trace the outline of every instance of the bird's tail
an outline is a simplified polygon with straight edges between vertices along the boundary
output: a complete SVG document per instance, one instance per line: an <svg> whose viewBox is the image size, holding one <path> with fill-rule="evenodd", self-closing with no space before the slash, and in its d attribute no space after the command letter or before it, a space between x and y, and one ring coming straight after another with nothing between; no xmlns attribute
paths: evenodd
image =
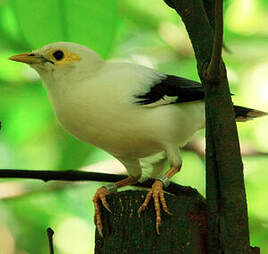
<svg viewBox="0 0 268 254"><path fill-rule="evenodd" d="M266 112L261 111L253 109L240 106L238 106L234 105L235 117L236 121L238 122L242 122L254 119L254 118L261 117L267 115L268 115L268 113Z"/></svg>

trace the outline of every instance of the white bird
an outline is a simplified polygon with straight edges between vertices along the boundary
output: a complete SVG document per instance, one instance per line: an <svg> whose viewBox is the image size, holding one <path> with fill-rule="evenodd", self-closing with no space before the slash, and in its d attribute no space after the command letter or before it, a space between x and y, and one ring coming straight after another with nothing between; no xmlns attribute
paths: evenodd
<svg viewBox="0 0 268 254"><path fill-rule="evenodd" d="M28 64L38 72L46 88L57 117L62 126L74 136L83 141L94 145L110 153L126 167L129 177L121 181L99 188L96 193L93 200L95 209L95 221L99 234L102 235L102 227L100 208L100 202L110 211L106 198L109 193L116 192L119 187L134 184L140 179L142 171L148 165L153 169L151 174L156 180L142 205L138 211L139 215L146 207L152 197L154 201L156 216L156 230L158 234L161 223L160 204L165 212L170 214L166 204L163 192L163 188L167 186L171 177L181 169L182 162L180 154L180 149L197 130L205 127L204 90L200 83L179 77L167 75L147 67L131 63L120 63L106 62L97 54L86 46L68 42L57 42L45 46L39 50L10 57L10 60L21 62ZM233 106L237 120L243 121L267 114L260 111L237 106ZM163 174L163 165L167 159L171 168Z"/></svg>

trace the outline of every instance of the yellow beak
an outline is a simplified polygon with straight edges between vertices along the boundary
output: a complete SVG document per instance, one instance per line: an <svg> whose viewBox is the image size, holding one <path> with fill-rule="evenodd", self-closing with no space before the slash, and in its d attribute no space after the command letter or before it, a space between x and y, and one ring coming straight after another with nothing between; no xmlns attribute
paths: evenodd
<svg viewBox="0 0 268 254"><path fill-rule="evenodd" d="M17 55L16 55L9 57L9 61L10 60L18 62L22 62L28 64L36 64L45 62L46 60L45 58L37 54L33 53L25 53Z"/></svg>

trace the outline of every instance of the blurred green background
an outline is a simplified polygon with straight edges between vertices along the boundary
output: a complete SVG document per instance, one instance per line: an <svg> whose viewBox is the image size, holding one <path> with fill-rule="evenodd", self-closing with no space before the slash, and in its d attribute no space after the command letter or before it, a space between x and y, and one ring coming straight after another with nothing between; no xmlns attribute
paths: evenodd
<svg viewBox="0 0 268 254"><path fill-rule="evenodd" d="M155 68L164 72L198 80L196 65L191 46L183 25L177 14L160 0L20 0L0 0L0 118L2 125L0 144L0 168L19 169L51 170L78 169L90 165L88 170L105 171L119 167L109 155L92 146L84 144L74 139L59 126L37 74L25 65L12 62L7 60L9 56L29 51L55 41L71 41L84 44L95 50L106 59L134 62ZM95 191L102 183L78 183L74 184L54 182L44 183L37 181L0 179L0 254L38 254L49 253L45 230L50 226L55 230L55 246L57 254L77 254L94 253L94 244L93 206L91 201ZM225 2L225 43L232 53L224 53L232 92L237 95L233 97L234 103L268 111L268 0L234 0ZM251 244L261 247L262 253L268 253L268 203L266 199L268 195L268 117L238 125L244 155L245 176L249 215ZM183 151L183 170L173 178L178 183L195 187L203 194L205 189L204 166L203 158L193 151ZM193 139L195 144L202 144L204 132L200 131Z"/></svg>

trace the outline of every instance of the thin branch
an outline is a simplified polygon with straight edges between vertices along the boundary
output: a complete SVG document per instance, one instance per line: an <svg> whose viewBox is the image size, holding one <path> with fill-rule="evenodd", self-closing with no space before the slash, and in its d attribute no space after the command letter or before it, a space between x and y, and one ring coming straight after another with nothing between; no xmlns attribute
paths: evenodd
<svg viewBox="0 0 268 254"><path fill-rule="evenodd" d="M220 73L220 65L222 52L223 34L223 0L216 0L215 11L215 25L214 40L211 58L207 71L207 75L209 80L214 80L218 78Z"/></svg>
<svg viewBox="0 0 268 254"><path fill-rule="evenodd" d="M91 181L110 182L114 182L119 181L126 178L128 176L124 175L108 174L104 173L86 172L75 170L54 171L42 170L43 171L37 170L22 170L4 169L0 169L0 178L19 178L41 180L46 182L54 180L63 181ZM179 195L182 193L198 193L197 190L187 186L182 186L171 182L169 186L166 189L166 191L175 195ZM151 187L155 180L151 178L141 183L139 182L132 186L147 188L151 188Z"/></svg>
<svg viewBox="0 0 268 254"><path fill-rule="evenodd" d="M206 12L209 22L210 25L213 30L215 29L215 4L216 4L215 0L203 0L204 8Z"/></svg>
<svg viewBox="0 0 268 254"><path fill-rule="evenodd" d="M0 172L0 178L17 178L34 179L41 180L45 182L53 180L68 181L94 181L113 182L118 181L123 179L128 176L121 175L101 173L90 172L86 172L77 170L63 170L59 171L41 170L25 170L5 169L1 169Z"/></svg>
<svg viewBox="0 0 268 254"><path fill-rule="evenodd" d="M53 239L54 232L51 228L47 228L47 233L49 244L49 252L50 254L54 254Z"/></svg>
<svg viewBox="0 0 268 254"><path fill-rule="evenodd" d="M173 0L164 0L164 1L170 8L174 8L175 10L175 6Z"/></svg>

